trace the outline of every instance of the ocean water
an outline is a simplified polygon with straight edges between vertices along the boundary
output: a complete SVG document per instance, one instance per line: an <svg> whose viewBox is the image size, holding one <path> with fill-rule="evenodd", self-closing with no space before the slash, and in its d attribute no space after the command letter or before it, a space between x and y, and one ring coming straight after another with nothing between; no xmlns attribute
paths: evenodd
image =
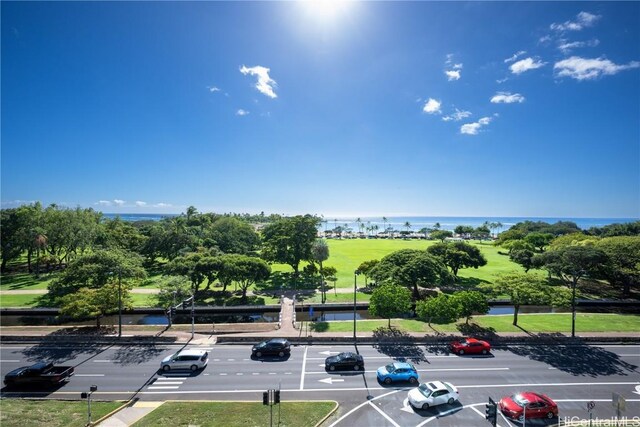
<svg viewBox="0 0 640 427"><path fill-rule="evenodd" d="M496 228L493 232L501 232L507 230L517 223L527 221L540 221L552 224L561 221L571 221L584 230L594 227L602 227L609 224L634 222L640 220L639 218L570 218L548 217L458 217L436 216L414 216L410 217L387 217L386 224L381 217L359 217L365 227L378 225L378 232L382 231L387 227L391 227L395 230L406 230L405 223L409 222L412 231L417 231L425 227L433 228L436 223L440 223L440 228L446 230L452 230L459 225L478 227L486 222L501 223L502 227ZM336 218L326 218L320 225L319 230L329 230L339 226L346 226L354 231L359 231L359 225L356 221L357 217L340 217ZM103 217L112 218L119 216L123 221L157 221L163 218L177 216L177 214L119 214L105 213Z"/></svg>

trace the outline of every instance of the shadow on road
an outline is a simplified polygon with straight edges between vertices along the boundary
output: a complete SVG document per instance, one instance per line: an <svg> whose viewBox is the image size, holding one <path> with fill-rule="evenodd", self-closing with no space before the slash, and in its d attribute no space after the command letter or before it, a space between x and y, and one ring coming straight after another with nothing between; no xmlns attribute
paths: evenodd
<svg viewBox="0 0 640 427"><path fill-rule="evenodd" d="M465 407L459 402L457 401L450 405L447 404L433 407L429 407L428 409L423 409L413 408L414 412L418 415L422 417L433 417L440 418L448 416L456 413L460 411Z"/></svg>
<svg viewBox="0 0 640 427"><path fill-rule="evenodd" d="M427 361L424 351L420 347L416 345L415 338L409 334L400 330L393 328L381 328L373 330L373 337L376 343L372 347L378 351L399 361L410 361L416 363Z"/></svg>
<svg viewBox="0 0 640 427"><path fill-rule="evenodd" d="M568 343L553 341L557 334L539 334L538 337L550 343L545 345L508 346L508 350L518 355L542 362L561 371L577 376L589 376L593 377L607 375L627 375L638 372L638 366L624 361L616 354L602 348L587 345L579 341Z"/></svg>

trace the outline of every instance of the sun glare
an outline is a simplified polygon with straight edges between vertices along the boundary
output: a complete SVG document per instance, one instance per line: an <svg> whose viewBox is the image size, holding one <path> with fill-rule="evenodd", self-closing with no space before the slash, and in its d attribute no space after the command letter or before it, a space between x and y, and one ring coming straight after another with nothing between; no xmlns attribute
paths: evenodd
<svg viewBox="0 0 640 427"><path fill-rule="evenodd" d="M327 21L335 19L347 11L353 2L352 0L303 0L302 3L310 15L318 20Z"/></svg>

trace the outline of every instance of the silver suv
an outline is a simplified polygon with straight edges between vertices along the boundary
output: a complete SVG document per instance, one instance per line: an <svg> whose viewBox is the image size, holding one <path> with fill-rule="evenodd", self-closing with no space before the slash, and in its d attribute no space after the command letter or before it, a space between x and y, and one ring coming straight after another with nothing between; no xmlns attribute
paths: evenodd
<svg viewBox="0 0 640 427"><path fill-rule="evenodd" d="M189 369L194 372L200 369L204 369L208 363L208 352L203 350L184 350L176 353L163 359L161 363L161 370L167 372L174 370Z"/></svg>

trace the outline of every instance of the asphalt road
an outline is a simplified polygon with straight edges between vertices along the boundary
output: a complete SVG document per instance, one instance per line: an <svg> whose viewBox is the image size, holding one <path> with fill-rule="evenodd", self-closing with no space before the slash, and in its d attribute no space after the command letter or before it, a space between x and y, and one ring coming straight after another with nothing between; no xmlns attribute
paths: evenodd
<svg viewBox="0 0 640 427"><path fill-rule="evenodd" d="M622 415L631 418L636 416L640 427L640 345L514 346L494 348L489 356L451 356L443 347L407 346L372 346L324 345L293 347L290 357L252 360L249 345L216 345L209 347L188 346L210 351L210 363L202 372L174 372L167 374L158 372L161 359L182 347L178 346L117 346L85 345L53 346L43 345L3 345L0 349L0 365L2 375L15 368L44 360L75 367L75 374L69 383L55 390L1 390L2 397L30 397L76 399L93 384L99 387L93 398L104 400L137 398L151 401L174 400L261 400L262 392L270 388L281 388L282 400L337 400L341 408L330 421L331 426L478 426L489 425L484 419L485 404L490 396L497 401L500 397L527 390L545 393L558 403L561 416L551 423L527 421L526 426L549 425L568 419L588 421L587 402L594 401L593 419L604 420L616 416L611 394L618 393L627 401ZM411 410L406 401L408 385L384 386L378 383L375 372L377 368L394 360L405 360L417 366L421 382L440 379L453 383L461 392L460 402L423 411ZM359 351L365 358L365 372L326 373L323 359L342 351ZM500 416L498 426L523 425L511 422Z"/></svg>

